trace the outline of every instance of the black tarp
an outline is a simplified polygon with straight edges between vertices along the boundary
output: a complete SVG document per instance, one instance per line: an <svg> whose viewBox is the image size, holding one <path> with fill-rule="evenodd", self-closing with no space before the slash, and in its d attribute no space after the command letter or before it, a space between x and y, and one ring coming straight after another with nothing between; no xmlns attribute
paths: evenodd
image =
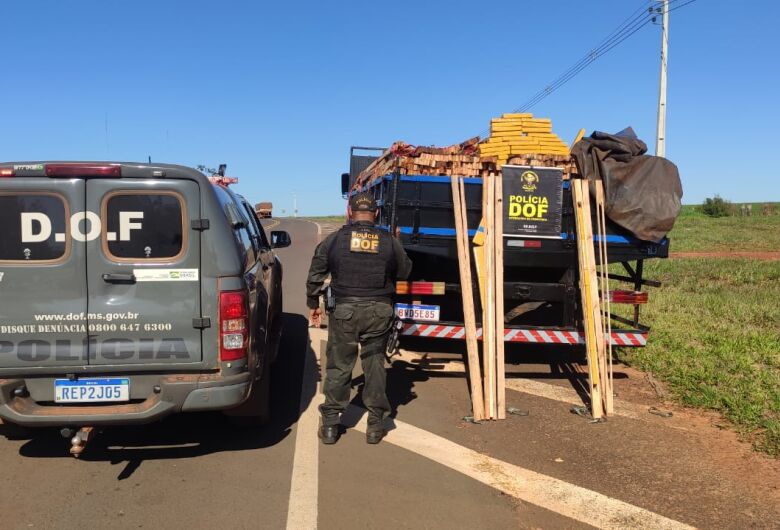
<svg viewBox="0 0 780 530"><path fill-rule="evenodd" d="M630 127L616 134L612 134L596 131L576 144L572 150L580 175L589 180L603 180L605 193L605 212L608 218L642 240L659 243L672 228L681 208L682 187L677 166L664 158L646 155L647 148Z"/></svg>

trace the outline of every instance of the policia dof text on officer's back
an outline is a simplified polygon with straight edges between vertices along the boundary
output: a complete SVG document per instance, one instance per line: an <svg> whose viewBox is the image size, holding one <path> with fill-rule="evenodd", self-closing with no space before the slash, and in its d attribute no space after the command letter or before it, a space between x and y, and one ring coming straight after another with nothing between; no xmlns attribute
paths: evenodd
<svg viewBox="0 0 780 530"><path fill-rule="evenodd" d="M325 401L320 407L322 419L319 435L324 444L335 444L340 434L340 416L349 403L352 373L359 351L365 380L361 399L369 412L367 434L367 443L378 444L385 435L383 420L391 408L386 394L385 347L393 322L392 297L397 279L406 279L411 271L412 264L400 243L386 231L375 226L378 205L370 194L360 193L350 200L351 222L322 241L315 250L307 281L307 305L310 310L310 324L319 326L321 317L320 296L325 279L330 273L332 293L335 297L335 308L330 315L324 389Z"/></svg>

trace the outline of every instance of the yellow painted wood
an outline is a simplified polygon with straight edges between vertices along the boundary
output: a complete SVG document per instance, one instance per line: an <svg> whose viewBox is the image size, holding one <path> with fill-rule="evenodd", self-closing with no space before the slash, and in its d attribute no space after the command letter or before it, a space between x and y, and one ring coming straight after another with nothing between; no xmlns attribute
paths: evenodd
<svg viewBox="0 0 780 530"><path fill-rule="evenodd" d="M581 140L584 137L586 130L583 128L579 130L577 135L570 145L570 148L573 148L575 144Z"/></svg>

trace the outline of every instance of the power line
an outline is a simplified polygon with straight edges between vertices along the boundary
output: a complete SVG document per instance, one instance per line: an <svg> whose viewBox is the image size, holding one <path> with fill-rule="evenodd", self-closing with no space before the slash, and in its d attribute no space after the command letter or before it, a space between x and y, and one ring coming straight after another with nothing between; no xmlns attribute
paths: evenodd
<svg viewBox="0 0 780 530"><path fill-rule="evenodd" d="M642 3L640 7L636 10L594 48L568 69L561 74L544 88L535 94L521 106L514 110L514 112L524 112L530 109L558 89L563 86L583 70L598 59L632 36L649 23L654 21L656 15L659 11L652 7L656 0L650 0ZM687 0L681 4L669 9L669 12L687 6L697 0ZM669 5L674 4L683 0L670 0Z"/></svg>
<svg viewBox="0 0 780 530"><path fill-rule="evenodd" d="M592 63L597 59L634 34L651 21L653 17L648 11L640 15L635 17L621 29L614 33L612 37L607 39L599 46L590 52L562 74L555 80L540 91L524 104L518 108L515 112L523 112L531 108L543 99L562 86Z"/></svg>
<svg viewBox="0 0 780 530"><path fill-rule="evenodd" d="M686 6L698 0L688 0L688 1L684 3L668 10L671 12ZM670 5L680 0L670 0Z"/></svg>

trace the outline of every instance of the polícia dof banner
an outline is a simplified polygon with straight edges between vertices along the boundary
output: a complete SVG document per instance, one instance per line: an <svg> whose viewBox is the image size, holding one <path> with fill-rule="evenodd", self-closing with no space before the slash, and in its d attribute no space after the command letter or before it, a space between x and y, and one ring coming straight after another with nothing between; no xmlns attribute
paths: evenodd
<svg viewBox="0 0 780 530"><path fill-rule="evenodd" d="M561 238L562 196L562 170L557 168L543 168L524 166L504 166L502 170L503 180L504 224L504 236L511 237Z"/></svg>

